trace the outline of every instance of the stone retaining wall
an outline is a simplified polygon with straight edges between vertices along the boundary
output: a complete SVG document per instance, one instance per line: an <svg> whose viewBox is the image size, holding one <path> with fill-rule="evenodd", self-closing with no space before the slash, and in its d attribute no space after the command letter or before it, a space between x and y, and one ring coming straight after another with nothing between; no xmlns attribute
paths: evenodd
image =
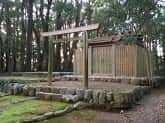
<svg viewBox="0 0 165 123"><path fill-rule="evenodd" d="M42 87L41 86L40 91L48 93L55 93L65 95L77 95L79 100L88 102L98 106L109 106L109 108L128 108L132 107L133 104L137 104L135 103L142 98L145 94L149 93L150 89L149 87L143 87L137 86L137 87L131 90L126 91L122 91L116 92L100 89L85 89L87 90L81 89L70 88L54 87ZM46 97L41 97L46 99L48 98ZM47 96L46 94L45 96Z"/></svg>
<svg viewBox="0 0 165 123"><path fill-rule="evenodd" d="M134 89L126 91L117 92L107 91L108 90L90 89L85 90L83 89L68 88L60 87L48 87L50 86L44 87L35 87L28 85L16 83L7 83L9 84L5 84L3 91L13 95L22 94L26 96L37 96L38 91L39 92L52 93L61 94L62 96L67 95L74 95L75 98L76 96L76 101L85 101L91 103L95 105L102 106L108 106L111 108L128 108L132 107L132 105L136 103L136 101L140 100L145 94L149 92L149 88L147 87L142 87L138 86ZM46 97L41 97L42 99L46 99L53 100L51 96L47 94L48 95L43 95ZM54 100L58 100L59 99L54 96Z"/></svg>
<svg viewBox="0 0 165 123"><path fill-rule="evenodd" d="M47 93L49 94L45 94L43 98L42 96L44 95L40 95L41 99L58 100L56 97L57 95L52 98L51 94L50 93L58 94L62 96L66 101L70 99L71 98L67 95L73 95L73 100L78 101L84 101L92 104L98 106L105 106L111 108L129 108L139 100L147 93L150 91L149 87L142 86L138 86L132 89L125 91L120 91L114 92L109 90L99 89L87 89L71 88L59 87L55 87L45 86L47 87L32 86L20 83L12 82L1 82L0 85L0 91L3 92L13 95L21 94L25 96L37 96L38 92L42 92Z"/></svg>

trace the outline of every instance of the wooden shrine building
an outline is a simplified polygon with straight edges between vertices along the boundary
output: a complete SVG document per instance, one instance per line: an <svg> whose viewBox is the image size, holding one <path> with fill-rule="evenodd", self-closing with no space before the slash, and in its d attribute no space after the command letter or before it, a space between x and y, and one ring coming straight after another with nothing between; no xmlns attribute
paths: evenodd
<svg viewBox="0 0 165 123"><path fill-rule="evenodd" d="M88 69L89 75L99 75L118 76L141 77L150 76L148 75L150 71L154 71L150 64L148 57L148 52L146 48L142 45L138 44L134 44L128 45L120 43L122 39L122 35L111 35L113 36L106 37L102 37L94 39L88 43L88 65L89 65ZM74 74L81 75L83 72L83 57L81 57L83 52L83 49L78 49L75 51L74 62Z"/></svg>

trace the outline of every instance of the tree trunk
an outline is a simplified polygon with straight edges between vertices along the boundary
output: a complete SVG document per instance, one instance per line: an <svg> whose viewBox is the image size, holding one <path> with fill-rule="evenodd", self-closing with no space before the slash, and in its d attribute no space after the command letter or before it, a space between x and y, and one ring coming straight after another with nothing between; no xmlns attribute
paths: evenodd
<svg viewBox="0 0 165 123"><path fill-rule="evenodd" d="M80 25L80 18L82 5L82 1L79 2L79 0L76 0L76 8L75 23L75 27L79 27ZM70 72L71 71L73 71L73 61L72 63L74 51L77 47L77 42L79 41L74 41L72 44L72 48L70 48L69 58L67 59L69 59L68 64ZM77 37L78 35L78 33L74 33L76 34L73 36Z"/></svg>
<svg viewBox="0 0 165 123"><path fill-rule="evenodd" d="M55 54L54 63L55 63L54 68L55 71L61 71L61 56L60 52L61 48L61 43L57 43L56 46L55 50ZM61 30L62 26L60 19L61 21L61 13L58 13L57 16L56 26L56 30ZM61 37L62 36L58 36L57 39L60 39Z"/></svg>
<svg viewBox="0 0 165 123"><path fill-rule="evenodd" d="M63 61L64 59L63 64L63 70L62 68L63 72L65 72L69 71L69 69L68 64L69 66L68 62L69 64L68 53L68 49L70 45L69 46L70 42L66 42L62 44L63 52Z"/></svg>
<svg viewBox="0 0 165 123"><path fill-rule="evenodd" d="M25 49L26 35L25 20L25 11L24 13L25 9L25 1L23 0L21 4L21 29L22 33L21 38L21 54L20 54L21 56L20 60L21 64L20 62L21 66L20 64L21 68L21 71L24 72L25 70Z"/></svg>
<svg viewBox="0 0 165 123"><path fill-rule="evenodd" d="M13 69L13 62L14 64L13 57L13 48L12 33L11 22L10 18L9 14L10 16L9 12L10 14L10 8L8 4L9 3L6 3L5 7L6 17L5 15L6 19L6 30L7 34L6 35L7 49L7 54L6 52L7 56L6 54L7 59L6 57L7 63L7 65L6 65L8 73L9 73L9 75L12 73Z"/></svg>
<svg viewBox="0 0 165 123"><path fill-rule="evenodd" d="M3 43L1 35L0 36L0 72L3 72ZM3 18L3 10L4 6L2 6L0 16L0 31L1 29L1 25Z"/></svg>
<svg viewBox="0 0 165 123"><path fill-rule="evenodd" d="M26 71L31 71L31 66L32 52L32 43L33 37L32 33L33 29L33 0L28 0L28 5L27 3L28 7L27 5L28 19L28 23L27 38L27 52L26 67Z"/></svg>
<svg viewBox="0 0 165 123"><path fill-rule="evenodd" d="M163 72L165 76L165 42L164 41L162 47L163 45L163 70L164 72Z"/></svg>
<svg viewBox="0 0 165 123"><path fill-rule="evenodd" d="M0 72L3 72L3 61L2 54L3 56L2 51L3 43L2 42L2 38L0 36Z"/></svg>
<svg viewBox="0 0 165 123"><path fill-rule="evenodd" d="M40 13L40 14L43 26L43 32L48 32L49 28L49 21L50 11L52 3L52 0L48 0L47 9L45 20L44 20L43 16L42 12L43 14L43 7L41 4ZM44 71L47 71L48 65L48 45L49 47L48 43L48 39L49 41L48 37L45 37L44 40L44 47L43 56L42 67ZM43 0L41 0L41 3L43 3Z"/></svg>

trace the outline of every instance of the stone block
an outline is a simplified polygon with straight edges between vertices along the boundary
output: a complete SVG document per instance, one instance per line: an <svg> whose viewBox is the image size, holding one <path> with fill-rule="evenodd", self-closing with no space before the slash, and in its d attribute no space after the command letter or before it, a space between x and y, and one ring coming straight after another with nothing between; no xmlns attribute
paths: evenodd
<svg viewBox="0 0 165 123"><path fill-rule="evenodd" d="M71 95L75 95L76 91L76 89L72 88L68 88L67 90L66 88L66 93L64 94Z"/></svg>
<svg viewBox="0 0 165 123"><path fill-rule="evenodd" d="M77 89L76 91L76 95L78 95L79 99L82 100L84 99L84 93L85 93L84 89Z"/></svg>
<svg viewBox="0 0 165 123"><path fill-rule="evenodd" d="M47 119L52 118L54 116L54 112L48 112L44 114L44 118Z"/></svg>
<svg viewBox="0 0 165 123"><path fill-rule="evenodd" d="M39 99L44 99L44 92L37 92L36 95Z"/></svg>
<svg viewBox="0 0 165 123"><path fill-rule="evenodd" d="M59 88L59 93L62 94L66 94L66 92L67 88Z"/></svg>
<svg viewBox="0 0 165 123"><path fill-rule="evenodd" d="M15 83L13 87L13 94L15 95L19 94L19 84L17 83Z"/></svg>
<svg viewBox="0 0 165 123"><path fill-rule="evenodd" d="M57 118L57 116L61 116L67 113L68 112L64 109L65 110L61 110L54 112L54 114Z"/></svg>
<svg viewBox="0 0 165 123"><path fill-rule="evenodd" d="M44 115L40 115L42 116L34 116L36 117L32 118L32 122L38 122L46 120L46 116L45 118Z"/></svg>
<svg viewBox="0 0 165 123"><path fill-rule="evenodd" d="M92 100L93 90L91 89L87 89L86 91L85 89L84 100L90 102Z"/></svg>
<svg viewBox="0 0 165 123"><path fill-rule="evenodd" d="M36 96L36 88L31 86L28 87L28 92L29 94L27 95L32 96Z"/></svg>
<svg viewBox="0 0 165 123"><path fill-rule="evenodd" d="M107 92L106 95L106 99L108 102L113 100L113 93L111 92Z"/></svg>
<svg viewBox="0 0 165 123"><path fill-rule="evenodd" d="M113 106L113 108L130 108L132 106L133 102L133 97L132 93L128 92L124 92L120 93L114 93L113 96L114 101Z"/></svg>
<svg viewBox="0 0 165 123"><path fill-rule="evenodd" d="M57 101L61 101L62 99L62 95L60 94L52 94L52 100Z"/></svg>
<svg viewBox="0 0 165 123"><path fill-rule="evenodd" d="M84 102L80 101L78 102L73 105L74 110L75 109L80 110L85 108L88 107L88 104Z"/></svg>
<svg viewBox="0 0 165 123"><path fill-rule="evenodd" d="M100 90L99 99L99 105L103 105L106 101L106 92L104 90Z"/></svg>
<svg viewBox="0 0 165 123"><path fill-rule="evenodd" d="M54 93L59 93L59 88L57 87L53 87L52 89L51 87L51 92Z"/></svg>
<svg viewBox="0 0 165 123"><path fill-rule="evenodd" d="M52 100L52 94L48 93L45 93L44 96L44 100Z"/></svg>
<svg viewBox="0 0 165 123"><path fill-rule="evenodd" d="M79 99L78 95L74 95L73 97L72 95L72 102L74 103L78 101L79 101Z"/></svg>
<svg viewBox="0 0 165 123"><path fill-rule="evenodd" d="M41 87L40 91L48 93L51 93L51 87L49 86L44 86L46 87Z"/></svg>
<svg viewBox="0 0 165 123"><path fill-rule="evenodd" d="M28 90L29 86L27 85L26 84L23 88L23 95L25 96L29 96Z"/></svg>
<svg viewBox="0 0 165 123"><path fill-rule="evenodd" d="M93 93L93 103L98 104L99 104L99 97L100 91L98 90L94 90Z"/></svg>

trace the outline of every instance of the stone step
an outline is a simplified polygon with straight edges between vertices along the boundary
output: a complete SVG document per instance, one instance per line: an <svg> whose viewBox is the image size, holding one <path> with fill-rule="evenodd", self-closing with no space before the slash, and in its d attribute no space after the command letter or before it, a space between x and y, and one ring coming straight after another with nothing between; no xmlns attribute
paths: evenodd
<svg viewBox="0 0 165 123"><path fill-rule="evenodd" d="M43 87L39 87L37 90L38 92L53 93L65 95L77 95L81 98L85 97L84 96L85 89L84 91L84 89L74 88L59 87L43 86L45 87L41 86Z"/></svg>
<svg viewBox="0 0 165 123"><path fill-rule="evenodd" d="M37 92L36 95L39 99L47 100L58 101L69 102L74 103L79 101L80 100L78 96L79 95L71 95L61 94L53 93L41 92Z"/></svg>

